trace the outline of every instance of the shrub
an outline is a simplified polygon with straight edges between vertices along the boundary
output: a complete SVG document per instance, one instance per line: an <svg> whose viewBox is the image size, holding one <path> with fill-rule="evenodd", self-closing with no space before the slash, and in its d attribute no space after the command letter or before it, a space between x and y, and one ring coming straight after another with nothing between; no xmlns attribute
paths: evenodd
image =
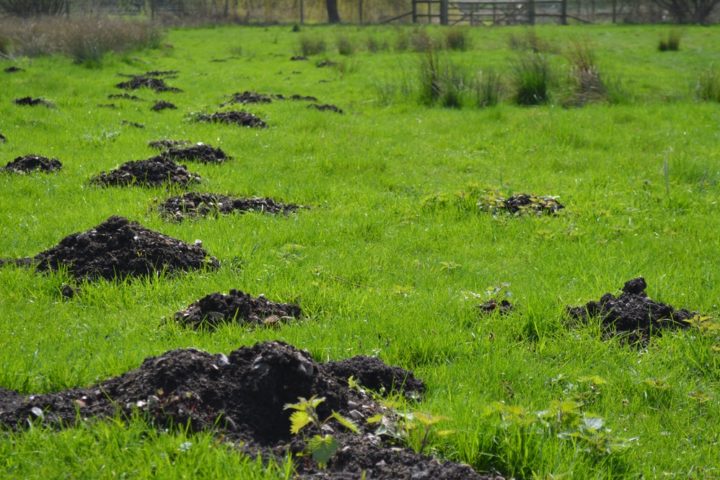
<svg viewBox="0 0 720 480"><path fill-rule="evenodd" d="M521 56L514 64L512 71L514 77L515 91L515 102L519 105L537 105L549 102L549 88L551 77L550 67L545 57L536 53Z"/></svg>
<svg viewBox="0 0 720 480"><path fill-rule="evenodd" d="M451 50L464 51L470 48L470 38L467 30L457 28L453 28L445 31L445 45L447 49Z"/></svg>
<svg viewBox="0 0 720 480"><path fill-rule="evenodd" d="M325 40L321 37L305 35L301 35L299 38L299 45L300 51L303 56L308 56L323 53L326 51L326 45Z"/></svg>
<svg viewBox="0 0 720 480"><path fill-rule="evenodd" d="M661 38L658 45L658 50L662 52L667 51L679 51L680 47L681 33L676 30L672 30L668 33L666 38Z"/></svg>
<svg viewBox="0 0 720 480"><path fill-rule="evenodd" d="M338 35L336 38L336 44L339 54L344 55L352 55L355 51L355 47L350 38L345 35Z"/></svg>
<svg viewBox="0 0 720 480"><path fill-rule="evenodd" d="M720 102L720 71L716 68L711 68L701 74L698 80L696 88L696 95L698 99L703 101Z"/></svg>
<svg viewBox="0 0 720 480"><path fill-rule="evenodd" d="M478 74L473 85L475 97L475 102L477 106L482 108L497 105L501 98L503 90L502 78L500 74L492 70L488 70L484 72L480 71Z"/></svg>

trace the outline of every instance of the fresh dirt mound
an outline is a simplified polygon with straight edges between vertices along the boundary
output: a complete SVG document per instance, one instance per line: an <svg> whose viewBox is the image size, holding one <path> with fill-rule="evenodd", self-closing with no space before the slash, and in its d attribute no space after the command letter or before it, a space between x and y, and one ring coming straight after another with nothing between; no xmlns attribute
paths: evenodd
<svg viewBox="0 0 720 480"><path fill-rule="evenodd" d="M127 93L124 93L120 94L110 94L106 97L109 99L124 99L134 101L141 101L143 100L139 97Z"/></svg>
<svg viewBox="0 0 720 480"><path fill-rule="evenodd" d="M245 104L268 103L272 102L271 96L251 91L245 91L241 93L234 93L229 101L221 105L222 106L233 104Z"/></svg>
<svg viewBox="0 0 720 480"><path fill-rule="evenodd" d="M481 198L477 205L482 210L489 211L494 214L503 211L515 215L519 215L529 213L540 215L545 214L556 214L565 207L554 196L540 196L522 193L505 198L500 195L492 193Z"/></svg>
<svg viewBox="0 0 720 480"><path fill-rule="evenodd" d="M214 328L226 323L236 322L246 325L261 325L272 326L281 321L301 317L302 313L299 305L278 303L267 300L264 296L253 297L241 291L233 289L227 295L219 293L212 293L193 303L185 309L175 314L175 320L182 325L197 328L203 327Z"/></svg>
<svg viewBox="0 0 720 480"><path fill-rule="evenodd" d="M18 105L29 106L35 106L42 105L48 108L53 108L55 105L51 102L45 99L41 98L34 98L27 96L29 97L24 97L15 99L14 103Z"/></svg>
<svg viewBox="0 0 720 480"><path fill-rule="evenodd" d="M161 139L161 140L152 141L148 142L148 146L154 149L159 150L167 150L173 147L181 147L189 145L191 142L184 140Z"/></svg>
<svg viewBox="0 0 720 480"><path fill-rule="evenodd" d="M161 71L151 71L141 75L122 75L131 78L127 81L118 83L116 87L121 89L132 90L143 88L148 88L158 92L181 92L181 89L169 86L162 77L169 77L174 78L175 71L170 71L165 72Z"/></svg>
<svg viewBox="0 0 720 480"><path fill-rule="evenodd" d="M57 270L64 267L77 279L93 280L101 278L111 280L117 278L148 276L163 272L171 273L199 269L204 267L215 268L220 266L214 257L209 257L204 249L199 245L190 245L181 241L145 228L139 224L118 216L112 216L99 225L87 231L69 235L60 241L58 245L40 253L33 258L38 271Z"/></svg>
<svg viewBox="0 0 720 480"><path fill-rule="evenodd" d="M292 100L295 101L305 101L318 102L317 98L313 96L307 96L296 94L294 94L288 97L283 97L280 95L278 95L279 98Z"/></svg>
<svg viewBox="0 0 720 480"><path fill-rule="evenodd" d="M343 110L336 106L331 104L312 104L307 107L310 108L315 109L321 111L329 111L341 114L345 113L344 112Z"/></svg>
<svg viewBox="0 0 720 480"><path fill-rule="evenodd" d="M290 437L290 411L283 407L289 403L296 403L299 397L323 397L324 401L317 407L318 416L323 419L335 411L355 421L360 431L356 434L344 433L335 422L327 425L341 446L324 469L320 469L306 454L295 463L299 478L343 479L359 478L365 470L367 478L387 480L429 478L467 480L496 478L481 476L465 465L442 462L399 448L387 448L365 420L376 413L393 416L369 394L347 386L347 379L335 373L333 363L318 363L306 352L281 342L266 342L235 350L228 355L207 353L193 349L178 349L145 360L139 368L91 387L37 395L24 395L0 388L0 424L13 429L27 428L28 420L55 426L72 425L88 417L112 417L118 413L127 416L137 411L158 427L187 426L191 431L214 430L231 440L241 442L246 453L282 458L288 450L297 453L306 449L305 436ZM396 378L385 371L389 369L406 379L398 385L422 385L410 372L378 364L376 373L385 378ZM363 377L389 391L394 386L368 372L346 371L356 378ZM314 427L307 427L308 435L320 432Z"/></svg>
<svg viewBox="0 0 720 480"><path fill-rule="evenodd" d="M210 115L205 114L201 114L196 117L196 120L202 122L211 122L218 123L235 124L241 126L257 128L266 128L267 124L260 118L248 112L242 111L229 111L225 112L217 112Z"/></svg>
<svg viewBox="0 0 720 480"><path fill-rule="evenodd" d="M237 198L219 194L190 192L180 196L170 198L160 204L159 211L164 217L178 221L182 221L186 217L206 216L212 214L228 214L234 212L243 212L252 211L268 213L290 213L297 210L300 206L293 204L285 204L277 202L269 198Z"/></svg>
<svg viewBox="0 0 720 480"><path fill-rule="evenodd" d="M58 159L52 159L37 155L25 155L27 156L18 157L4 166L1 170L12 173L27 173L36 171L45 172L54 172L59 170L63 167L61 163Z"/></svg>
<svg viewBox="0 0 720 480"><path fill-rule="evenodd" d="M482 314L489 315L496 312L502 315L509 314L513 310L514 306L507 300L502 300L498 302L496 299L492 299L477 306L477 307Z"/></svg>
<svg viewBox="0 0 720 480"><path fill-rule="evenodd" d="M160 155L164 158L175 161L195 161L203 163L222 163L231 158L223 150L201 143L197 143L190 146L172 146Z"/></svg>
<svg viewBox="0 0 720 480"><path fill-rule="evenodd" d="M351 376L362 385L372 390L381 392L386 391L394 391L403 392L411 396L416 396L425 392L425 385L419 380L407 375L407 371L398 367L389 367L376 357L356 356L349 359L328 363L326 367L334 376L343 379L347 379Z"/></svg>
<svg viewBox="0 0 720 480"><path fill-rule="evenodd" d="M197 174L189 172L186 167L161 156L157 156L146 160L130 161L109 172L102 172L90 180L93 184L104 186L130 186L134 185L151 187L166 184L175 184L184 186L199 182L200 178Z"/></svg>
<svg viewBox="0 0 720 480"><path fill-rule="evenodd" d="M21 68L16 66L10 66L4 69L5 74L6 73L15 73L20 72L25 70Z"/></svg>
<svg viewBox="0 0 720 480"><path fill-rule="evenodd" d="M609 293L604 294L599 301L590 301L586 305L575 307L567 307L567 312L571 319L585 323L592 318L600 318L603 331L605 337L620 336L627 338L631 342L647 343L652 335L660 335L662 331L667 329L672 330L690 328L690 320L697 314L684 309L677 310L672 306L649 299L645 291L647 285L643 277L638 277L625 283L621 294L617 297Z"/></svg>
<svg viewBox="0 0 720 480"><path fill-rule="evenodd" d="M167 109L177 109L177 106L170 102L166 101L157 101L151 108L151 110L156 111L161 111Z"/></svg>

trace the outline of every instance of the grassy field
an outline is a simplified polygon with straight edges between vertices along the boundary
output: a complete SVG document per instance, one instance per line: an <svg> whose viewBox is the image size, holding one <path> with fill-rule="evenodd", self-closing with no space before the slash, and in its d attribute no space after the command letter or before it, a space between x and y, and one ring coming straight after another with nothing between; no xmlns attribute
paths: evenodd
<svg viewBox="0 0 720 480"><path fill-rule="evenodd" d="M720 63L720 29L686 27L679 52L659 52L656 46L668 27L537 27L555 76L549 105L517 107L508 98L493 108L446 108L421 106L414 93L423 53L394 50L399 38L413 35L411 28L314 27L294 34L289 27L170 30L159 49L105 57L101 67L87 68L60 56L0 62L2 68L17 63L25 72L0 75L0 130L9 140L0 146L0 164L30 152L60 159L65 169L54 175L0 176L0 257L29 257L116 214L190 243L197 238L223 264L219 270L134 282L86 284L78 297L65 302L58 290L68 277L12 267L0 268L0 386L26 393L50 392L94 383L137 367L144 358L181 346L224 352L267 339L285 340L323 360L367 354L415 371L430 387L424 401L409 408L447 417L441 426L455 433L432 441L432 449L440 456L515 478L720 478L720 338L707 330L664 335L642 350L602 339L598 327L566 328L564 310L620 288L630 277L645 276L651 298L715 316L719 297L720 105L695 100L695 84L708 67ZM289 465L266 467L205 435L157 432L140 422L95 422L69 430L0 433L0 478L219 478L284 478ZM89 176L153 154L146 142L161 138L188 139L220 147L236 158L225 165L188 165L205 179L194 190L271 197L312 207L289 216L247 214L177 223L164 222L153 206L171 193L163 189L90 187ZM222 328L215 332L194 332L163 321L203 295L232 288L302 305L307 319L275 329ZM275 102L246 108L269 122L265 131L192 122L191 113L216 111L233 91L313 95L346 111L344 115L307 109L303 102ZM466 51L443 51L438 55L471 73L492 68L510 82L515 51L508 39L527 35L523 28L471 29ZM578 36L592 47L604 78L616 88L617 101L564 109L570 66L564 52ZM474 207L485 190L556 195L567 208L555 217L491 215ZM100 108L124 74L150 70L179 70L178 78L168 81L183 93L136 92L147 102L114 101L118 109ZM496 286L517 306L509 316L479 317L477 307ZM293 63L302 39L324 37L328 51ZM19 107L11 99L31 95L54 101L56 109ZM150 100L162 98L177 104L177 110L152 113ZM357 48L352 55L339 55L334 45L340 36ZM367 51L368 37L391 48L374 53ZM314 62L328 58L338 65L319 69ZM121 124L122 119L146 125L141 129ZM430 37L442 37L444 30L429 29ZM587 427L601 417L602 429Z"/></svg>

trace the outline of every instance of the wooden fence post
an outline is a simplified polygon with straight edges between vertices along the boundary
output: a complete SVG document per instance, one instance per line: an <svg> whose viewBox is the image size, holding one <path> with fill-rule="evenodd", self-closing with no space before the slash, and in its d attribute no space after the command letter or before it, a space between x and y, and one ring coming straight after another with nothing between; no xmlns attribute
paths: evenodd
<svg viewBox="0 0 720 480"><path fill-rule="evenodd" d="M561 0L561 24L563 25L567 25L567 0Z"/></svg>
<svg viewBox="0 0 720 480"><path fill-rule="evenodd" d="M534 0L528 0L527 2L528 14L528 22L531 26L535 24L535 4Z"/></svg>
<svg viewBox="0 0 720 480"><path fill-rule="evenodd" d="M449 0L440 0L440 23L443 25L448 25L449 21Z"/></svg>
<svg viewBox="0 0 720 480"><path fill-rule="evenodd" d="M300 23L301 25L304 24L304 0L299 0L299 7Z"/></svg>

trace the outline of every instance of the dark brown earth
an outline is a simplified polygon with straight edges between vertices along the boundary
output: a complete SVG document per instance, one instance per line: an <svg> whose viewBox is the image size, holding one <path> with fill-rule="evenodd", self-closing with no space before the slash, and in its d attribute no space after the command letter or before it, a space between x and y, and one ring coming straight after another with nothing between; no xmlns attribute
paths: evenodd
<svg viewBox="0 0 720 480"><path fill-rule="evenodd" d="M195 328L206 328L213 329L223 324L234 323L251 326L275 326L282 321L300 318L302 314L300 307L294 304L277 303L268 300L263 296L254 297L244 292L233 289L228 294L216 293L209 294L193 303L183 310L176 313L174 317L177 322L184 326Z"/></svg>
<svg viewBox="0 0 720 480"><path fill-rule="evenodd" d="M159 211L163 217L177 221L181 221L188 217L202 217L210 215L227 214L235 212L241 213L251 211L267 213L290 213L297 210L300 206L293 204L285 204L277 202L269 198L240 198L211 193L202 193L190 192L180 196L172 197L159 204Z"/></svg>
<svg viewBox="0 0 720 480"><path fill-rule="evenodd" d="M266 128L267 124L260 118L248 112L242 111L229 111L225 112L217 112L209 115L207 114L201 114L196 117L196 120L202 122L211 122L218 123L235 124L241 126L257 128Z"/></svg>
<svg viewBox="0 0 720 480"><path fill-rule="evenodd" d="M123 99L135 101L141 101L143 100L139 97L127 93L124 93L120 94L110 94L108 95L108 99Z"/></svg>
<svg viewBox="0 0 720 480"><path fill-rule="evenodd" d="M390 420L395 415L363 390L347 387L347 377L351 375L389 392L400 386L406 394L419 393L424 387L411 372L377 362L368 363L365 357L338 362L318 363L308 353L276 340L237 349L228 355L207 353L193 349L177 349L145 360L139 368L87 388L79 388L48 394L24 395L0 388L0 425L15 430L28 428L29 421L58 428L74 425L90 418L129 417L137 412L158 428L179 426L194 431L211 430L236 443L247 454L281 458L289 451L296 455L306 449L305 438L319 432L315 427L309 427L295 438L291 438L288 404L297 402L299 398L321 397L325 399L317 408L319 417L325 419L334 411L355 422L360 430L357 434L345 433L337 423L329 422L323 432L334 435L341 447L322 470L308 456L296 457L296 478L315 479L359 479L365 473L365 478L383 480L410 479L485 480L498 477L480 475L467 466L450 462L444 463L400 447L390 448L365 420L380 413Z"/></svg>
<svg viewBox="0 0 720 480"><path fill-rule="evenodd" d="M27 155L25 156L18 157L4 166L1 170L6 172L15 173L26 173L38 171L41 172L54 172L58 171L63 167L59 160L36 155Z"/></svg>
<svg viewBox="0 0 720 480"><path fill-rule="evenodd" d="M89 180L94 184L102 186L135 186L152 187L167 184L174 184L184 186L200 181L199 175L189 172L186 167L161 156L156 156L146 160L130 161L109 172L102 172Z"/></svg>
<svg viewBox="0 0 720 480"><path fill-rule="evenodd" d="M519 215L529 213L540 215L545 214L556 214L565 207L554 197L550 196L539 196L530 194L520 193L507 198L494 194L489 195L481 199L478 203L479 209L497 213L503 211L515 215Z"/></svg>
<svg viewBox="0 0 720 480"><path fill-rule="evenodd" d="M160 100L162 101L157 101L151 108L151 110L156 111L161 111L167 109L177 109L177 106L170 102Z"/></svg>
<svg viewBox="0 0 720 480"><path fill-rule="evenodd" d="M6 67L4 70L5 73L15 73L20 72L25 70L21 68L16 66L8 66L10 67Z"/></svg>
<svg viewBox="0 0 720 480"><path fill-rule="evenodd" d="M154 276L162 272L169 273L207 268L216 268L220 265L215 258L208 256L206 252L199 244L191 245L154 231L147 229L139 224L118 216L112 216L99 225L87 231L72 234L62 239L58 245L40 253L32 259L38 271L47 271L65 268L77 280L94 280L102 278L110 280L131 277Z"/></svg>
<svg viewBox="0 0 720 480"><path fill-rule="evenodd" d="M165 72L161 71L153 71L138 75L122 75L129 77L130 80L116 84L116 87L121 89L132 90L143 88L148 88L158 92L182 92L179 88L169 86L162 77L174 78L176 71L169 71Z"/></svg>
<svg viewBox="0 0 720 480"><path fill-rule="evenodd" d="M145 125L140 123L124 120L122 120L121 123L123 125L129 126L140 129L144 129L145 127Z"/></svg>
<svg viewBox="0 0 720 480"><path fill-rule="evenodd" d="M572 320L586 323L593 318L600 318L603 333L606 338L617 336L627 339L631 343L647 344L652 336L660 336L664 330L686 329L691 326L690 320L698 314L684 309L677 310L672 306L649 299L645 291L647 285L643 277L638 277L625 283L621 294L617 297L609 293L604 294L599 301L590 301L586 305L575 307L567 307L567 313Z"/></svg>
<svg viewBox="0 0 720 480"><path fill-rule="evenodd" d="M191 142L184 140L161 139L157 140L148 142L148 146L155 149L160 150L167 150L173 147L180 147L189 145Z"/></svg>
<svg viewBox="0 0 720 480"><path fill-rule="evenodd" d="M307 107L310 108L316 109L320 111L329 111L341 114L345 113L344 112L343 110L336 106L331 104L312 104Z"/></svg>
<svg viewBox="0 0 720 480"><path fill-rule="evenodd" d="M337 63L333 61L329 60L324 60L316 63L316 67L320 68L331 67L337 66Z"/></svg>
<svg viewBox="0 0 720 480"><path fill-rule="evenodd" d="M29 97L24 97L15 99L14 102L15 104L25 106L35 106L42 105L48 108L53 108L55 105L51 102L45 99L41 98L34 98L27 96Z"/></svg>
<svg viewBox="0 0 720 480"><path fill-rule="evenodd" d="M171 146L165 150L161 155L163 158L179 162L186 161L194 161L204 163L223 163L231 158L223 150L201 143L197 143L190 146Z"/></svg>
<svg viewBox="0 0 720 480"><path fill-rule="evenodd" d="M296 55L298 56L293 56L289 59L292 61L304 61L308 60L308 57L300 55Z"/></svg>
<svg viewBox="0 0 720 480"><path fill-rule="evenodd" d="M229 101L221 105L222 106L233 104L244 104L267 103L271 103L272 101L271 97L268 95L250 91L245 91L241 93L234 93Z"/></svg>
<svg viewBox="0 0 720 480"><path fill-rule="evenodd" d="M488 315L496 312L502 315L510 313L514 308L512 304L507 300L502 300L498 302L496 299L492 299L477 306L479 310L482 314Z"/></svg>

